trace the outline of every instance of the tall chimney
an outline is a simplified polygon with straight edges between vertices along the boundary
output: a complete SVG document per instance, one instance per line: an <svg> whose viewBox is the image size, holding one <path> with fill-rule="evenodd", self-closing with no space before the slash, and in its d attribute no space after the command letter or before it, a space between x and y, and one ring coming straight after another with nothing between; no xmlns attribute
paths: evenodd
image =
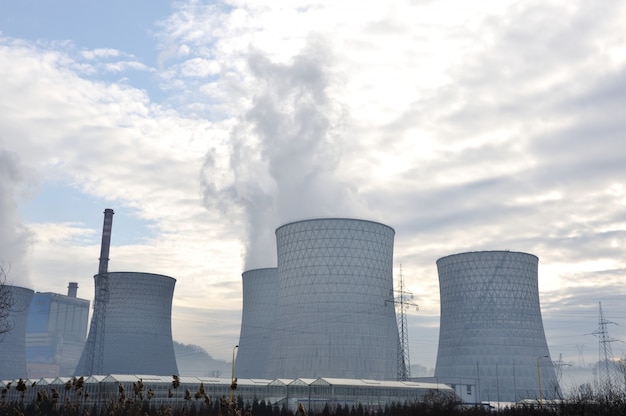
<svg viewBox="0 0 626 416"><path fill-rule="evenodd" d="M68 292L67 296L69 297L76 298L77 296L78 283L76 282L69 282L68 288Z"/></svg>
<svg viewBox="0 0 626 416"><path fill-rule="evenodd" d="M113 209L105 209L104 214L104 219L102 237L100 258L99 259L99 267L98 274L103 274L108 272L109 251L110 247L112 224L112 220L114 212Z"/></svg>

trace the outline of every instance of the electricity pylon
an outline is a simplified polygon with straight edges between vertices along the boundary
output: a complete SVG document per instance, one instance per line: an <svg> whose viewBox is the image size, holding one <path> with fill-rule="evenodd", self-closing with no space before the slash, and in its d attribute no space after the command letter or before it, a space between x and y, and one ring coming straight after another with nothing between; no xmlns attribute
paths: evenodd
<svg viewBox="0 0 626 416"><path fill-rule="evenodd" d="M400 274L399 278L398 289L391 294L391 298L385 302L393 302L399 311L398 323L399 341L397 371L398 380L405 381L410 379L410 361L408 335L408 328L406 312L409 308L414 307L419 310L418 305L411 302L413 295L411 292L406 292L404 288L404 283L403 279L402 266L400 266Z"/></svg>
<svg viewBox="0 0 626 416"><path fill-rule="evenodd" d="M597 330L591 334L598 337L599 345L598 378L598 387L600 391L606 394L609 394L614 391L613 381L616 371L611 344L612 343L618 340L609 336L607 325L615 323L607 320L604 317L602 309L601 302L599 302L599 325Z"/></svg>

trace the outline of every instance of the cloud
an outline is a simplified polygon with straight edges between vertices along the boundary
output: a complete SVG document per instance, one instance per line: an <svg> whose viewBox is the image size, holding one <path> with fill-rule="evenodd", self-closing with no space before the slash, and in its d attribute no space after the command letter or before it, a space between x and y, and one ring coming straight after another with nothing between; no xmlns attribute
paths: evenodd
<svg viewBox="0 0 626 416"><path fill-rule="evenodd" d="M325 40L312 37L306 48L286 64L273 62L264 54L258 51L251 53L249 60L250 70L258 86L253 95L251 104L234 127L231 137L230 160L229 167L233 172L228 184L218 184L210 179L215 167L214 153L206 160L206 172L205 202L211 206L222 204L222 210L228 210L228 204L240 208L246 219L246 269L268 267L275 263L274 231L277 226L289 220L318 216L344 216L356 215L364 210L358 206L353 187L335 175L341 157L339 136L343 114L342 108L327 95L331 82L328 67L332 65L332 55Z"/></svg>
<svg viewBox="0 0 626 416"><path fill-rule="evenodd" d="M556 329L561 316L584 308L586 320L594 321L596 298L611 300L624 295L618 283L625 266L620 250L626 241L623 124L626 57L622 31L626 18L626 8L617 2L597 5L582 1L488 1L458 6L457 2L445 0L436 2L382 2L230 3L176 2L170 15L157 25L156 41L160 54L156 69L113 44L81 51L71 42L29 42L3 37L0 42L0 108L0 133L19 181L6 182L10 205L18 201L25 172L42 181L56 181L110 202L116 211L130 209L155 227L142 244L113 247L111 266L130 269L141 268L178 277L174 308L187 318L193 304L212 305L205 313L223 317L235 340L243 255L246 269L274 264L274 229L283 222L314 216L351 215L377 220L396 228L395 265L403 264L406 284L421 307L411 325L411 339L433 346L433 321L439 307L435 259L456 252L485 249L512 249L539 255L544 320ZM34 235L29 267L46 278L36 280L45 291L65 284L67 276L81 276L81 291L89 291L98 248L89 239L100 232L101 210L93 226L74 223L50 224L44 220L27 224ZM553 344L576 357L574 333L586 332L572 322ZM207 333L211 324L202 325L204 317L194 321L193 332ZM233 344L223 337L223 353L209 351L227 359ZM10 209L1 215L11 224L20 223ZM143 71L151 77L133 78L133 71ZM47 237L52 231L59 236L53 243Z"/></svg>
<svg viewBox="0 0 626 416"><path fill-rule="evenodd" d="M153 224L153 231L138 245L115 245L115 234L125 231L114 226L110 270L131 270L167 274L177 279L176 296L211 303L213 309L238 310L240 304L225 300L212 291L198 292L197 286L208 282L236 279L240 272L240 243L228 226L220 225L219 217L203 208L198 180L208 137L227 136L227 129L204 120L189 118L170 108L151 102L146 93L123 82L92 80L76 68L77 60L64 49L53 49L26 42L8 42L0 45L0 59L8 64L0 67L0 74L6 81L0 87L0 133L3 140L2 209L0 215L5 232L2 247L12 239L23 241L28 234L33 244L26 258L25 246L14 244L12 250L3 250L3 262L12 266L12 275L19 273L22 262L29 265L38 291L64 292L68 280L80 282L82 297L91 298L93 293L93 275L96 270L99 240L102 224L102 209L110 207L118 212L133 213ZM17 217L17 196L27 177L41 184L61 183L108 204L92 212L93 224L33 222L21 226ZM77 209L68 199L64 209L70 212ZM207 252L216 257L207 264ZM27 226L31 234L21 233ZM192 342L194 335L190 334L186 341ZM174 300L174 311L179 303Z"/></svg>
<svg viewBox="0 0 626 416"><path fill-rule="evenodd" d="M0 234L0 265L6 274L6 283L18 286L31 288L31 282L29 274L27 256L31 241L32 235L20 220L18 213L18 200L29 180L16 154L0 148L0 213L0 229L4 230Z"/></svg>
<svg viewBox="0 0 626 416"><path fill-rule="evenodd" d="M122 55L119 50L114 49L110 48L99 48L101 49L87 50L81 52L82 56L90 60L97 59L114 57L118 57Z"/></svg>
<svg viewBox="0 0 626 416"><path fill-rule="evenodd" d="M325 214L322 208L334 191L338 201L345 201L345 214L373 217L396 228L396 265L402 262L407 282L425 313L438 313L438 289L435 262L438 257L458 252L485 249L509 249L529 252L540 256L541 288L552 295L558 286L567 291L585 280L602 287L598 275L617 276L624 265L618 252L624 241L623 148L620 144L624 59L620 27L624 22L625 8L616 4L599 7L583 2L484 2L459 7L452 1L412 3L359 2L358 9L320 1L303 7L234 4L206 6L196 2L184 5L164 23L166 38L185 51L165 74L170 85L181 85L181 101L216 123L221 117L230 128L230 137L212 141L213 148L207 155L203 177L207 205L223 210L252 254L257 247L273 249L275 224L295 218ZM314 87L319 95L309 94L321 117L309 120L298 115L312 113L302 98ZM245 266L267 267L274 254L265 249ZM301 125L319 133L316 140L292 140ZM293 212L280 208L298 193ZM549 309L563 297L549 296L545 304Z"/></svg>

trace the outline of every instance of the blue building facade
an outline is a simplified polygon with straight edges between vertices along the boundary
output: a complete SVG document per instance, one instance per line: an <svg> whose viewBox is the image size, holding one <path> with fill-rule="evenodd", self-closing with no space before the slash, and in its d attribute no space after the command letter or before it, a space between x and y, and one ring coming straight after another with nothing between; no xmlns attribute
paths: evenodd
<svg viewBox="0 0 626 416"><path fill-rule="evenodd" d="M25 339L26 325L29 307L34 291L30 289L22 287L8 285L4 285L1 289L9 292L10 299L12 304L11 309L6 317L9 331L0 335L0 379L9 379L22 377L26 377Z"/></svg>
<svg viewBox="0 0 626 416"><path fill-rule="evenodd" d="M70 283L70 291L67 296L48 292L42 293L38 292L33 295L28 315L26 330L26 359L29 378L68 376L72 376L82 352L87 334L90 300L77 298L74 284Z"/></svg>

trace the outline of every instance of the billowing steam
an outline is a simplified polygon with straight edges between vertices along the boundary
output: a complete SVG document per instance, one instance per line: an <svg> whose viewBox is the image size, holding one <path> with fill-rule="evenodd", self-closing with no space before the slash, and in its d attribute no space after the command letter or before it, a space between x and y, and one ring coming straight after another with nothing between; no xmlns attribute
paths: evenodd
<svg viewBox="0 0 626 416"><path fill-rule="evenodd" d="M207 204L231 212L237 212L245 217L247 245L245 264L246 270L275 265L275 230L278 225L294 220L315 217L354 215L360 211L354 200L354 191L334 175L341 157L339 132L343 117L342 108L328 96L331 83L330 71L332 58L323 42L313 41L287 64L274 63L261 53L252 54L247 61L258 86L250 108L241 116L230 138L230 159L227 168L232 175L221 183L210 175L219 163L216 151L208 155L205 167L205 200Z"/></svg>
<svg viewBox="0 0 626 416"><path fill-rule="evenodd" d="M17 156L4 150L0 149L0 231L0 265L6 274L6 283L17 286L30 287L25 260L29 244L30 233L20 222L17 209L17 197L19 189L26 179L21 170Z"/></svg>

